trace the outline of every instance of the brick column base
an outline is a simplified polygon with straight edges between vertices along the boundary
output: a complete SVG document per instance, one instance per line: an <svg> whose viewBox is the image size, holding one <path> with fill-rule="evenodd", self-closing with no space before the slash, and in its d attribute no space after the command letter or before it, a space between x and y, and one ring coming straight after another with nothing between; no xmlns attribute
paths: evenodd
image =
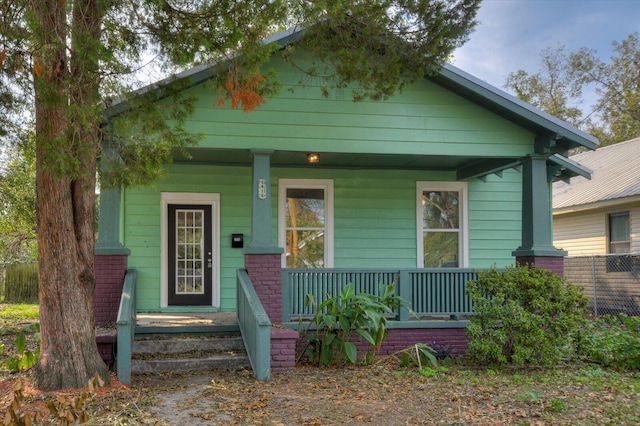
<svg viewBox="0 0 640 426"><path fill-rule="evenodd" d="M257 294L272 324L282 324L282 284L281 255L279 254L245 254L245 267Z"/></svg>
<svg viewBox="0 0 640 426"><path fill-rule="evenodd" d="M271 328L271 372L281 372L292 371L295 369L296 357L296 346L299 338L299 334L296 330L277 328Z"/></svg>
<svg viewBox="0 0 640 426"><path fill-rule="evenodd" d="M545 268L555 273L561 277L565 276L564 275L564 257L560 256L516 256L516 264L519 266L523 266L527 264L534 267Z"/></svg>
<svg viewBox="0 0 640 426"><path fill-rule="evenodd" d="M121 254L95 255L94 268L95 268L96 284L94 296L94 318L96 326L111 325L116 323L125 276L128 267L127 260L127 255Z"/></svg>

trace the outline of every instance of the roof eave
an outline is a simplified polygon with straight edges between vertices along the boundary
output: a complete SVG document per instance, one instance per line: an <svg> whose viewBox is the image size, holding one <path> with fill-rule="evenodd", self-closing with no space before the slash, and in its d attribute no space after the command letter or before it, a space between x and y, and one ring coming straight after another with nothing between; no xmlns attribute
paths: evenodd
<svg viewBox="0 0 640 426"><path fill-rule="evenodd" d="M592 150L597 149L598 139L543 111L538 109L511 95L486 83L450 64L445 64L438 74L428 78L470 100L484 106L519 125L532 131L537 135L553 135L561 147L567 149L582 147Z"/></svg>
<svg viewBox="0 0 640 426"><path fill-rule="evenodd" d="M181 81L185 84L181 87L193 87L210 79L214 76L216 68L220 61L209 61L198 65L140 88L132 92L129 97L142 96L154 92L163 90L163 88L177 81ZM283 31L266 38L261 42L265 45L269 45L275 43L283 47L296 41L303 36L304 30L300 27L296 27ZM115 99L109 105L105 107L104 115L107 119L118 115L130 108L129 103L127 99ZM233 56L228 56L224 58L225 62L233 59Z"/></svg>

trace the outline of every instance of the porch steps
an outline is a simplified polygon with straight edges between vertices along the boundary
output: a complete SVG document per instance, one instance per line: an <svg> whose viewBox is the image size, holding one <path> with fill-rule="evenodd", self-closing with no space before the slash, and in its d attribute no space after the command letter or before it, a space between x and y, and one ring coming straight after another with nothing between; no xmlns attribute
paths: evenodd
<svg viewBox="0 0 640 426"><path fill-rule="evenodd" d="M240 329L234 315L216 314L208 318L203 315L183 315L140 315L139 325L137 326L132 348L131 371L139 373L149 373L203 371L215 369L233 370L251 367L240 333Z"/></svg>
<svg viewBox="0 0 640 426"><path fill-rule="evenodd" d="M250 363L241 337L237 325L230 327L193 325L186 327L141 327L136 330L136 336L133 342L132 350L131 371L141 373L203 371L215 369L241 369L250 367Z"/></svg>

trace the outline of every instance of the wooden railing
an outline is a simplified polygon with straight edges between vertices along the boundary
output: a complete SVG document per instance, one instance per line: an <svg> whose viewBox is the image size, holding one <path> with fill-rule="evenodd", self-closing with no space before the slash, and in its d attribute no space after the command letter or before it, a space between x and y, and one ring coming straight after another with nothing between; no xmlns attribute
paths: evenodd
<svg viewBox="0 0 640 426"><path fill-rule="evenodd" d="M409 302L409 307L418 319L431 317L472 315L473 311L472 301L466 292L466 283L477 278L476 270L455 268L439 269L283 269L283 324L311 317L314 313L314 308L305 303L307 295L313 295L318 305L328 298L337 295L346 284L353 283L356 293L362 292L378 294L379 284L394 284L395 294ZM410 314L409 309L403 308L394 313L397 321L409 321Z"/></svg>
<svg viewBox="0 0 640 426"><path fill-rule="evenodd" d="M258 297L246 271L240 268L237 272L237 317L242 336L249 359L256 379L265 381L270 379L270 362L271 323Z"/></svg>
<svg viewBox="0 0 640 426"><path fill-rule="evenodd" d="M136 287L137 271L134 269L129 269L125 276L117 320L117 375L120 382L130 386L131 384L131 369L132 347L135 331L137 315L136 300Z"/></svg>

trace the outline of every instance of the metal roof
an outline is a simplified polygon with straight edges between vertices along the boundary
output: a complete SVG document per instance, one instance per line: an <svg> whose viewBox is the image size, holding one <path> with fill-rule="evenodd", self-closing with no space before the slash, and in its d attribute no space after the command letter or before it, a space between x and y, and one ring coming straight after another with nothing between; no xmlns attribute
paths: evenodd
<svg viewBox="0 0 640 426"><path fill-rule="evenodd" d="M563 182L556 182L553 186L553 210L573 208L599 202L623 199L629 197L640 196L640 137L632 140L603 147L593 151L581 153L570 158L593 171L591 180L580 177L573 178L570 184Z"/></svg>

